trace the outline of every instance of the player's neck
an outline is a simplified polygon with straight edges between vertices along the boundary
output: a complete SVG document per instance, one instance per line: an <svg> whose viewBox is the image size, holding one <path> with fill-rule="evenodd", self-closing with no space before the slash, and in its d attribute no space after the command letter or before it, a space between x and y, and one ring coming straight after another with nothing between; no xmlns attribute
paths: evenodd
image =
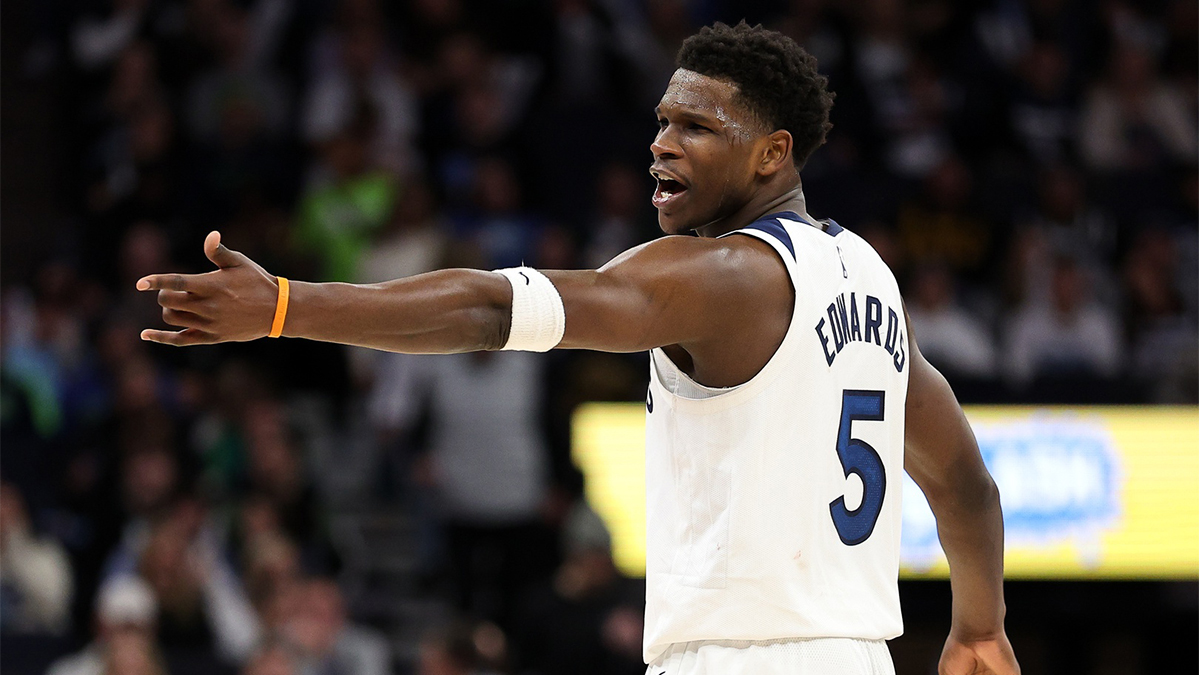
<svg viewBox="0 0 1200 675"><path fill-rule="evenodd" d="M764 191L761 199L756 197L732 215L697 228L696 233L703 237L717 237L742 228L769 214L790 211L807 218L806 202L799 179L793 184L781 192L773 194Z"/></svg>

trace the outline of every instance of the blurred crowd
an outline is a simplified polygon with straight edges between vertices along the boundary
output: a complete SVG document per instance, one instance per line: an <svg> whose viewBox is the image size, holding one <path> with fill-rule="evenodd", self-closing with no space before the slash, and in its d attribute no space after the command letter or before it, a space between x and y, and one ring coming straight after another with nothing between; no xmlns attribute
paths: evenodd
<svg viewBox="0 0 1200 675"><path fill-rule="evenodd" d="M227 673L285 675L639 674L642 586L615 571L607 531L583 499L582 478L570 461L570 413L583 400L642 400L647 377L645 356L571 353L412 357L286 340L179 350L139 342L139 329L163 325L153 297L136 293L133 281L150 272L210 270L199 245L209 230L271 271L292 278L370 283L451 266L593 267L657 234L648 167L656 104L682 39L713 20L762 22L793 37L817 57L837 96L831 136L802 172L810 212L860 233L877 248L902 282L920 348L968 402L1195 403L1197 392L1197 6L1194 0L752 0L44 0L23 9L17 74L52 105L49 147L5 146L31 167L54 156L53 217L5 221L0 384L0 625L6 670L62 675ZM449 612L384 612L352 530L378 511L403 514L404 599L439 599ZM13 205L38 195L16 192L9 172L3 199ZM396 627L405 621L418 635L407 652Z"/></svg>

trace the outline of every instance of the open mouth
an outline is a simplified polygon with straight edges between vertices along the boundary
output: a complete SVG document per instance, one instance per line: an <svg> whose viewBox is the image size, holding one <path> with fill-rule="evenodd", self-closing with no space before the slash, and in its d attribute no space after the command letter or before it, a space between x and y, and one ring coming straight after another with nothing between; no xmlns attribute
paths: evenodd
<svg viewBox="0 0 1200 675"><path fill-rule="evenodd" d="M674 201L689 189L682 182L655 171L651 171L657 180L657 185L652 198L652 202L656 208L662 208Z"/></svg>

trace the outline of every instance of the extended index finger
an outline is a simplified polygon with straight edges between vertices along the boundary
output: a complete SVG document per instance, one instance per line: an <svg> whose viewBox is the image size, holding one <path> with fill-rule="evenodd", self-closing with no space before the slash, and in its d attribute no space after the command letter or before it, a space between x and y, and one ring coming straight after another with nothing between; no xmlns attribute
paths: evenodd
<svg viewBox="0 0 1200 675"><path fill-rule="evenodd" d="M219 341L215 335L195 328L188 328L181 331L169 331L150 329L143 330L140 335L142 340L175 346L187 346L212 344Z"/></svg>
<svg viewBox="0 0 1200 675"><path fill-rule="evenodd" d="M151 275L144 277L137 282L136 286L139 291L159 290L186 291L190 292L195 290L195 275L173 274L165 274L161 275Z"/></svg>

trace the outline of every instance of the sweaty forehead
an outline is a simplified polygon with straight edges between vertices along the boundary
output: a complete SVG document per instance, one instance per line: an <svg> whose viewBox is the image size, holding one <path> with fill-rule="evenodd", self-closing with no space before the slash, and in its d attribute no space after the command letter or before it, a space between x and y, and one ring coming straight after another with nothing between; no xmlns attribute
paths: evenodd
<svg viewBox="0 0 1200 675"><path fill-rule="evenodd" d="M737 85L731 82L714 78L681 68L675 71L659 104L662 109L670 108L711 114L726 122L727 117L736 116L743 119L746 115L744 107L736 102L736 97L739 91Z"/></svg>

